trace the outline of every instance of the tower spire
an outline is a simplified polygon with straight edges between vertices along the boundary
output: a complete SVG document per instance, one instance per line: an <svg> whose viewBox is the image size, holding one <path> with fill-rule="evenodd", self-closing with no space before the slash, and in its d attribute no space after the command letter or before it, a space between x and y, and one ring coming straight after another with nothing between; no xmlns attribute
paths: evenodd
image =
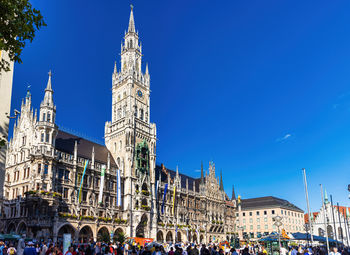
<svg viewBox="0 0 350 255"><path fill-rule="evenodd" d="M204 183L204 176L203 167L203 163L201 160L201 183Z"/></svg>
<svg viewBox="0 0 350 255"><path fill-rule="evenodd" d="M235 200L236 198L235 194L234 185L232 185L232 195L231 200Z"/></svg>
<svg viewBox="0 0 350 255"><path fill-rule="evenodd" d="M52 88L51 79L52 74L51 69L48 73L49 76L47 84L45 91L44 99L43 100L41 105L49 106L53 107L54 106L53 99L53 92Z"/></svg>
<svg viewBox="0 0 350 255"><path fill-rule="evenodd" d="M130 16L129 20L128 33L131 32L135 32L135 25L133 11L133 5L130 5L131 9Z"/></svg>
<svg viewBox="0 0 350 255"><path fill-rule="evenodd" d="M224 190L223 184L222 173L222 169L220 172L220 190L224 191L222 190Z"/></svg>

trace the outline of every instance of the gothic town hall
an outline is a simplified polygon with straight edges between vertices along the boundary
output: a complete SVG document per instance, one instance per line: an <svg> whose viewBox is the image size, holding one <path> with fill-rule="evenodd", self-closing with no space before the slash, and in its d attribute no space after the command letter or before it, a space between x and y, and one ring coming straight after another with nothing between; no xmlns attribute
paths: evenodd
<svg viewBox="0 0 350 255"><path fill-rule="evenodd" d="M6 233L25 234L27 238L61 240L64 233L71 233L73 240L77 242L100 239L104 236L114 236L122 231L128 237L149 237L161 242L172 241L181 241L202 242L231 240L235 233L235 214L236 202L234 193L230 199L224 191L222 177L217 178L214 163L209 161L208 169L201 168L201 178L195 178L181 174L178 170L170 170L165 166L156 164L157 133L156 124L150 122L150 76L147 65L142 67L142 50L139 36L135 29L133 9L131 10L128 28L121 49L120 69L115 64L112 76L112 113L111 120L105 123L105 145L101 145L61 130L55 123L56 114L63 114L55 104L53 95L55 86L50 72L39 111L33 109L30 91L22 101L21 114L14 125L12 138L8 145L4 190L4 198L1 215L0 230Z"/></svg>

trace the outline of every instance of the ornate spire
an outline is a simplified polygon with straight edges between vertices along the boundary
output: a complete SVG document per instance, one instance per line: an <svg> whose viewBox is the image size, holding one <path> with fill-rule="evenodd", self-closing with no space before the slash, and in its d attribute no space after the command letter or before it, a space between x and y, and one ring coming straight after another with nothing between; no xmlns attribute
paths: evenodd
<svg viewBox="0 0 350 255"><path fill-rule="evenodd" d="M116 62L115 60L114 67L114 73L117 73L117 67Z"/></svg>
<svg viewBox="0 0 350 255"><path fill-rule="evenodd" d="M232 195L231 200L235 200L236 198L235 194L234 185L232 187Z"/></svg>
<svg viewBox="0 0 350 255"><path fill-rule="evenodd" d="M135 25L133 11L133 5L130 5L131 9L130 16L129 20L128 33L131 32L135 32Z"/></svg>
<svg viewBox="0 0 350 255"><path fill-rule="evenodd" d="M223 183L222 175L222 171L220 171L220 190L224 191L222 190L224 190Z"/></svg>
<svg viewBox="0 0 350 255"><path fill-rule="evenodd" d="M148 63L146 63L146 66L145 75L149 75Z"/></svg>
<svg viewBox="0 0 350 255"><path fill-rule="evenodd" d="M327 204L329 203L327 192L325 189L324 203Z"/></svg>
<svg viewBox="0 0 350 255"><path fill-rule="evenodd" d="M201 183L203 184L204 183L204 179L203 166L203 162L201 162Z"/></svg>
<svg viewBox="0 0 350 255"><path fill-rule="evenodd" d="M52 74L51 69L48 73L49 76L46 89L45 90L44 100L42 102L42 106L49 106L53 107L54 106L53 99L53 92L51 82L51 78Z"/></svg>
<svg viewBox="0 0 350 255"><path fill-rule="evenodd" d="M51 69L48 73L49 77L46 89L45 90L45 91L50 90L48 91L52 91L51 78L52 74Z"/></svg>

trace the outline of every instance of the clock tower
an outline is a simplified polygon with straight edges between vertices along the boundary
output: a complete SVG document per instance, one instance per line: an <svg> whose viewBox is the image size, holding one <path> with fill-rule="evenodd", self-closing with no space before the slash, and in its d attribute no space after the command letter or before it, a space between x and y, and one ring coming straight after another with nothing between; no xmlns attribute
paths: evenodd
<svg viewBox="0 0 350 255"><path fill-rule="evenodd" d="M156 142L156 125L150 122L150 77L147 63L144 72L142 72L142 47L139 39L138 32L136 32L132 5L130 15L128 30L125 34L124 39L121 45L121 50L120 71L117 70L117 64L115 63L112 78L112 120L105 123L105 143L118 167L121 171L122 181L122 209L125 215L131 222L126 234L131 237L134 236L147 237L156 235L156 218L154 186L155 182Z"/></svg>

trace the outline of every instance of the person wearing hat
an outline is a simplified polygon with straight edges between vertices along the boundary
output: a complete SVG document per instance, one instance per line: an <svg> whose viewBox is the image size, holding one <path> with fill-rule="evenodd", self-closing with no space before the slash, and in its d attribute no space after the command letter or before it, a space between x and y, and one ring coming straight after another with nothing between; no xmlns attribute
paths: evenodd
<svg viewBox="0 0 350 255"><path fill-rule="evenodd" d="M34 246L34 243L31 241L30 240L27 244L27 245L24 249L23 255L37 255L36 250Z"/></svg>

